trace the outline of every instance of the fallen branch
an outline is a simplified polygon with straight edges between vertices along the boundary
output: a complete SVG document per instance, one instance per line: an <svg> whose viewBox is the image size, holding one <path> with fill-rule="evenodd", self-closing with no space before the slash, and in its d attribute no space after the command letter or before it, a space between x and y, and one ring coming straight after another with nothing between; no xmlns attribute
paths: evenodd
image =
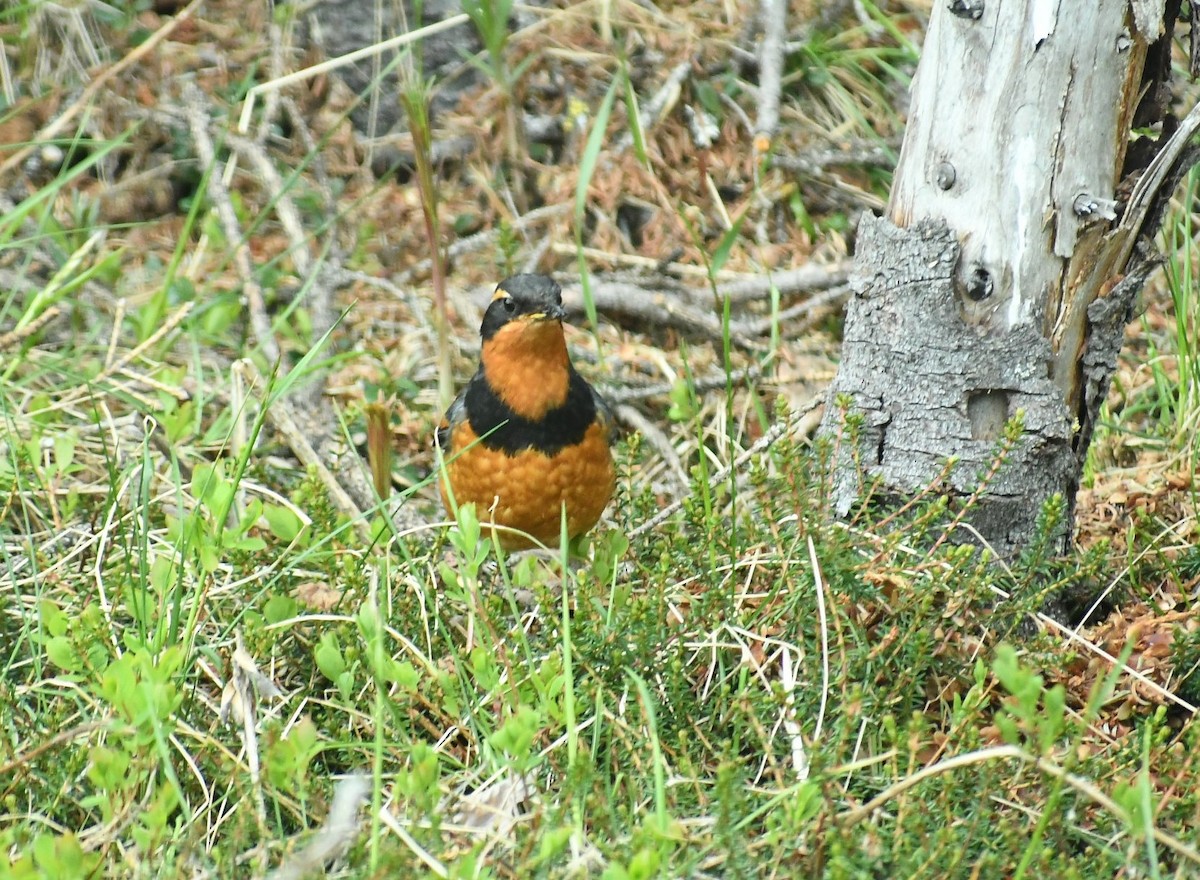
<svg viewBox="0 0 1200 880"><path fill-rule="evenodd" d="M242 284L253 334L268 363L278 363L280 353L266 309L261 288L255 279L248 246L240 228L229 192L220 175L214 173L207 176L208 194L213 203L226 240L233 249L234 265ZM185 112L190 132L203 168L216 168L216 153L208 128L207 98L195 85L188 83L183 92Z"/></svg>
<svg viewBox="0 0 1200 880"><path fill-rule="evenodd" d="M849 278L851 261L846 260L832 265L809 263L794 269L773 272L750 279L718 285L717 297L728 296L733 305L768 297L773 286L781 295L791 295L812 290L822 290L846 284ZM689 293L697 298L705 297L710 303L714 297L711 291L697 289Z"/></svg>
<svg viewBox="0 0 1200 880"><path fill-rule="evenodd" d="M759 50L759 82L757 115L755 129L754 150L760 155L767 153L779 124L779 105L782 89L782 75L787 9L787 0L762 0L762 18L763 36Z"/></svg>
<svg viewBox="0 0 1200 880"><path fill-rule="evenodd" d="M896 147L876 144L859 144L846 149L828 149L797 154L773 154L770 160L772 167L813 176L823 176L830 166L853 166L883 168L894 168L896 161Z"/></svg>
<svg viewBox="0 0 1200 880"><path fill-rule="evenodd" d="M590 287L593 301L597 309L609 315L622 315L645 324L667 326L717 341L722 339L721 322L713 315L659 291L652 291L630 282L593 280ZM585 313L581 290L577 285L564 289L564 305L570 314L579 315Z"/></svg>

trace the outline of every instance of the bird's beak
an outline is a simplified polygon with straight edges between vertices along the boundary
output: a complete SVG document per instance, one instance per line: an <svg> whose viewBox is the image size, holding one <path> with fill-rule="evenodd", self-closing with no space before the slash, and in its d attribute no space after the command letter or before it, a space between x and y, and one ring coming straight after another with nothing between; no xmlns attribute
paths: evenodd
<svg viewBox="0 0 1200 880"><path fill-rule="evenodd" d="M566 316L566 311L561 305L555 305L542 312L528 314L527 317L531 322L537 322L553 320L562 321Z"/></svg>

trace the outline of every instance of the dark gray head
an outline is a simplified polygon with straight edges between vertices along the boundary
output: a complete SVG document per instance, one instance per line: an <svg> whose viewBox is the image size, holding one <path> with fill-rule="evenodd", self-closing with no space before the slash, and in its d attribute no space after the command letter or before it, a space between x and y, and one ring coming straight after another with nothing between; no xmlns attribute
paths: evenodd
<svg viewBox="0 0 1200 880"><path fill-rule="evenodd" d="M545 320L561 321L565 317L559 284L548 276L537 274L518 274L500 282L486 311L481 326L481 335L484 341L490 340L504 325L518 319L524 322L539 322Z"/></svg>

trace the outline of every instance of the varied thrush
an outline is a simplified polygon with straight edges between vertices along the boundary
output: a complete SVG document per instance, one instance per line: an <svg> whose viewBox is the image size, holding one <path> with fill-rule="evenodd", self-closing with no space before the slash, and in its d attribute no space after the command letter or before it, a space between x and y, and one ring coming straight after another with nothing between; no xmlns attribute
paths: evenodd
<svg viewBox="0 0 1200 880"><path fill-rule="evenodd" d="M441 494L447 509L473 501L481 523L494 523L501 546L508 550L527 549L536 543L557 547L560 540L562 510L565 505L568 538L573 540L593 527L611 498L614 486L614 468L610 449L615 425L610 407L573 367L565 344L560 286L548 276L521 273L499 283L482 320L480 368L448 410L435 438L447 462Z"/></svg>

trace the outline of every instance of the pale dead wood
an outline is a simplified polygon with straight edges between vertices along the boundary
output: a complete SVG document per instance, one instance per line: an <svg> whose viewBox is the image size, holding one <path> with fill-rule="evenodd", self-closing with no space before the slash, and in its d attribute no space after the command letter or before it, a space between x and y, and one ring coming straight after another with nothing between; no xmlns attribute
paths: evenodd
<svg viewBox="0 0 1200 880"><path fill-rule="evenodd" d="M797 172L811 176L820 176L826 174L828 168L835 166L848 166L890 168L895 165L896 159L894 152L899 145L860 144L844 149L823 149L794 154L773 154L770 159L771 167Z"/></svg>

